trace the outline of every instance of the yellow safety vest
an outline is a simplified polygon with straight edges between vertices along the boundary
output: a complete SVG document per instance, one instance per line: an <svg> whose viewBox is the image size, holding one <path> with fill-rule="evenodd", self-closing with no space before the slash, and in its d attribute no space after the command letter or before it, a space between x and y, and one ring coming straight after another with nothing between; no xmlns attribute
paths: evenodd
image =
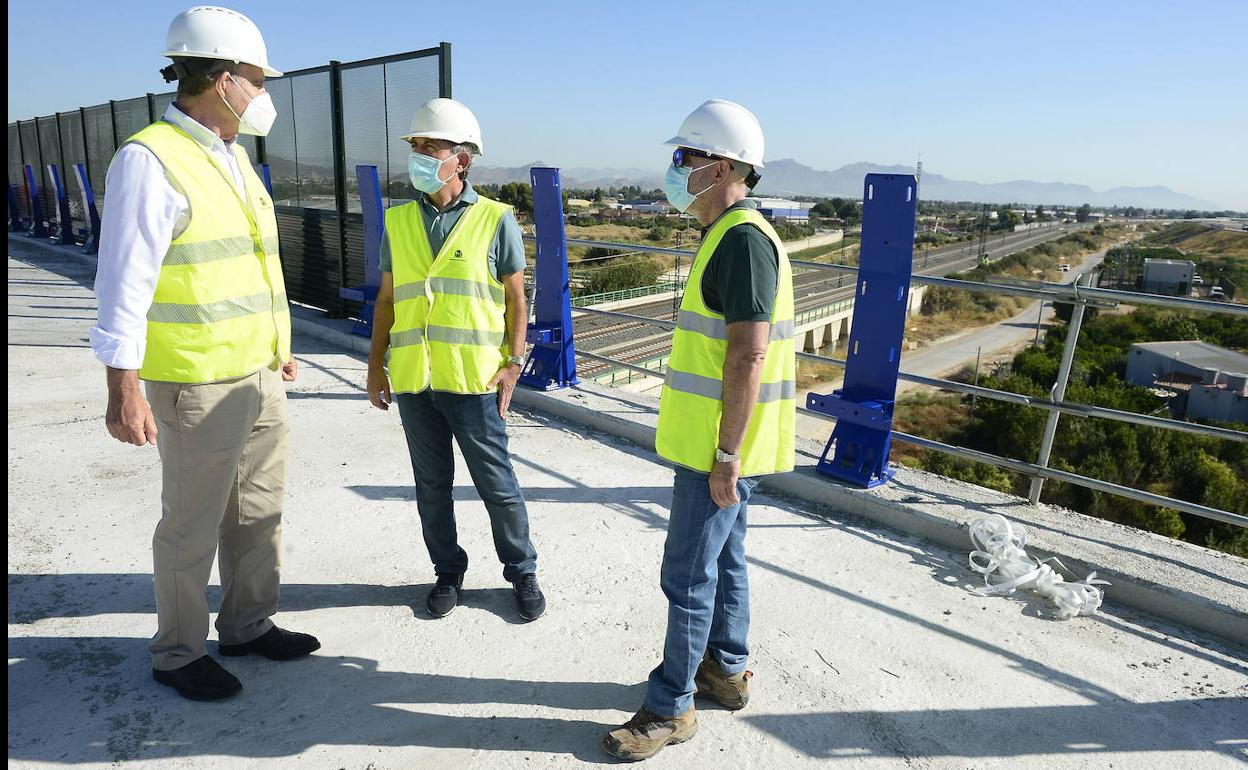
<svg viewBox="0 0 1248 770"><path fill-rule="evenodd" d="M794 306L791 269L782 241L767 221L754 209L732 209L714 223L697 251L682 301L662 391L656 442L657 453L672 462L707 474L713 469L723 407L723 373L727 350L727 330L724 315L707 308L701 293L702 275L724 234L732 227L746 223L757 226L774 243L778 256L778 289L771 319L770 337L762 370L758 401L753 410L741 451L741 477L789 471L794 467L794 435L796 407Z"/></svg>
<svg viewBox="0 0 1248 770"><path fill-rule="evenodd" d="M147 316L147 345L139 376L145 380L191 383L211 382L242 376L290 358L290 314L279 257L277 227L272 201L242 147L236 143L232 147L244 180L246 199L240 198L229 170L183 130L162 120L144 128L127 140L147 147L161 161L168 179L189 201L190 221L185 231L173 239L162 262L153 301Z"/></svg>
<svg viewBox="0 0 1248 770"><path fill-rule="evenodd" d="M462 213L436 255L432 253L418 201L387 209L385 216L385 228L391 251L394 289L394 321L390 334L389 374L393 393L415 393L430 389L461 394L483 394L496 390L488 384L507 359L505 291L502 283L492 274L488 262L488 251L510 206L481 196Z"/></svg>

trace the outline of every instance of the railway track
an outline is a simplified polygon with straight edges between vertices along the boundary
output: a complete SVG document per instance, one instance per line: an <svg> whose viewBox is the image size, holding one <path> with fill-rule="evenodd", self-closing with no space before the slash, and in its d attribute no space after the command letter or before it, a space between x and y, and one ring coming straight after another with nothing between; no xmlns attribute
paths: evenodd
<svg viewBox="0 0 1248 770"><path fill-rule="evenodd" d="M573 308L573 324L577 346L590 352L640 366L657 361L670 353L670 332L646 323L578 312ZM794 274L795 313L800 314L853 297L854 276L849 273L809 268ZM914 259L914 273L927 275L944 275L973 267L977 260L975 243L968 243L931 250ZM990 239L989 251L999 258L1073 232L1078 228L1072 227L1008 236L994 245ZM679 298L668 294L628 308L622 312L657 320L674 321ZM613 370L612 364L586 360L577 363L578 376L593 379Z"/></svg>

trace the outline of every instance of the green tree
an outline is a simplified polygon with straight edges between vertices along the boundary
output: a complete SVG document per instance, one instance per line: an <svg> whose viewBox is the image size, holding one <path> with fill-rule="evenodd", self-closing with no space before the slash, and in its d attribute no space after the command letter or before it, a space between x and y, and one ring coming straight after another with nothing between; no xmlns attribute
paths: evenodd
<svg viewBox="0 0 1248 770"><path fill-rule="evenodd" d="M1020 219L1017 213L1007 206L1001 206L998 210L998 218L997 229L1012 231L1015 226L1020 223Z"/></svg>
<svg viewBox="0 0 1248 770"><path fill-rule="evenodd" d="M532 189L530 185L516 182L509 182L500 187L497 194L497 199L501 202L511 205L516 209L517 213L528 215L533 214L533 206Z"/></svg>
<svg viewBox="0 0 1248 770"><path fill-rule="evenodd" d="M821 217L832 218L837 216L837 211L831 202L822 199L813 206L810 213L814 216Z"/></svg>
<svg viewBox="0 0 1248 770"><path fill-rule="evenodd" d="M653 285L665 269L664 265L657 261L644 255L635 255L612 261L608 266L594 269L584 290L583 294L598 294Z"/></svg>
<svg viewBox="0 0 1248 770"><path fill-rule="evenodd" d="M1080 206L1076 209L1076 221L1082 223L1088 221L1091 212L1091 208L1089 204L1085 203Z"/></svg>

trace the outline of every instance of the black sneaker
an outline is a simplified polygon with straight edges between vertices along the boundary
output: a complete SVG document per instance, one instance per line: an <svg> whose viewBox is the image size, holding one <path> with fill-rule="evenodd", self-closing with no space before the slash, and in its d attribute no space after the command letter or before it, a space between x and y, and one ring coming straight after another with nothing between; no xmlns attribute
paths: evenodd
<svg viewBox="0 0 1248 770"><path fill-rule="evenodd" d="M242 686L240 681L209 656L205 655L177 669L165 671L153 669L152 674L155 681L173 688L183 697L193 700L216 700L228 697L240 691Z"/></svg>
<svg viewBox="0 0 1248 770"><path fill-rule="evenodd" d="M463 581L463 575L443 574L439 573L435 584L429 593L427 599L427 611L433 618L441 618L451 613L458 604Z"/></svg>
<svg viewBox="0 0 1248 770"><path fill-rule="evenodd" d="M308 634L289 631L274 626L264 634L248 642L239 644L219 644L218 649L222 656L241 656L249 654L255 654L274 660L288 660L306 656L320 648L320 642L314 637Z"/></svg>
<svg viewBox="0 0 1248 770"><path fill-rule="evenodd" d="M522 575L513 582L515 599L520 616L526 621L532 621L542 616L546 609L546 602L537 580L535 573L527 573Z"/></svg>

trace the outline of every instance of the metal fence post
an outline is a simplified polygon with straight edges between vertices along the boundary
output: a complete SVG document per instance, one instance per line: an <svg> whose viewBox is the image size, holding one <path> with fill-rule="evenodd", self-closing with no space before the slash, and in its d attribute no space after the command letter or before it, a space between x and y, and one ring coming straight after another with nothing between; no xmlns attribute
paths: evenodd
<svg viewBox="0 0 1248 770"><path fill-rule="evenodd" d="M87 168L84 163L77 163L74 168L82 193L83 207L88 217L90 232L82 247L85 253L92 254L98 254L101 223L93 191L90 185Z"/></svg>
<svg viewBox="0 0 1248 770"><path fill-rule="evenodd" d="M342 298L341 291L349 285L347 270L347 217L348 209L346 187L345 135L341 62L331 59L329 66L331 126L333 161L335 207L337 212L339 248L339 287L340 311L345 314L346 308L345 302Z"/></svg>
<svg viewBox="0 0 1248 770"><path fill-rule="evenodd" d="M530 170L532 184L537 257L535 268L536 293L535 300L535 321L528 329L528 340L533 346L519 381L529 387L544 390L558 389L578 383L573 335L566 238L559 172L557 168L535 167Z"/></svg>
<svg viewBox="0 0 1248 770"><path fill-rule="evenodd" d="M865 177L861 246L851 334L846 357L844 387L829 396L809 393L806 407L838 418L817 468L822 473L866 489L885 483L894 473L887 467L892 435L892 421L912 267L917 203L917 180L913 175L869 174Z"/></svg>
<svg viewBox="0 0 1248 770"><path fill-rule="evenodd" d="M442 98L452 98L451 59L451 44L447 42L441 42L439 45L439 96Z"/></svg>
<svg viewBox="0 0 1248 770"><path fill-rule="evenodd" d="M48 232L45 226L42 210L42 204L39 198L38 188L32 166L24 163L24 171L31 214L32 226L27 234L31 237L48 237Z"/></svg>
<svg viewBox="0 0 1248 770"><path fill-rule="evenodd" d="M29 121L34 127L34 147L35 163L29 164L33 168L43 168L42 145L39 138L37 117ZM38 187L35 185L28 185L28 193L34 197L38 197ZM43 218L43 203L40 199L38 208L39 214L40 226L43 227L42 216ZM35 218L35 209L32 202L31 209L32 218ZM32 180L37 178L32 176ZM46 237L46 228L44 232Z"/></svg>
<svg viewBox="0 0 1248 770"><path fill-rule="evenodd" d="M21 120L14 123L17 128L18 152L18 157L19 163L24 163L25 158L24 153L24 146L21 134ZM18 227L14 231L16 232L24 229L22 222L21 210L19 208L16 220L12 220L11 225L14 221ZM14 194L16 194L16 190L11 180L10 187ZM29 201L27 201L26 210L30 213ZM23 182L19 180L17 188L21 188ZM20 197L18 203L20 207Z"/></svg>
<svg viewBox="0 0 1248 770"><path fill-rule="evenodd" d="M1064 400L1065 393L1073 363L1073 359L1086 305L1082 302L1074 302L1072 314L1055 383L1050 392L1050 402L1054 403ZM1050 411L1047 418L1037 462L1040 467L1047 467L1051 452L1060 415L1058 411ZM1029 489L1029 501L1033 506L1039 502L1044 479L1039 477L1033 477ZM1078 278L1075 283L1076 287L1090 285L1091 271Z"/></svg>
<svg viewBox="0 0 1248 770"><path fill-rule="evenodd" d="M156 114L155 93L148 92L146 95L149 119L149 123L154 123L158 117Z"/></svg>
<svg viewBox="0 0 1248 770"><path fill-rule="evenodd" d="M78 111L80 124L82 133L83 157L82 163L86 168L90 168L90 164L91 152L89 146L87 131L87 124L84 106L80 107Z"/></svg>
<svg viewBox="0 0 1248 770"><path fill-rule="evenodd" d="M116 101L109 99L109 107L110 125L112 133L112 143L115 151L120 145L120 140L117 133L116 112Z"/></svg>

